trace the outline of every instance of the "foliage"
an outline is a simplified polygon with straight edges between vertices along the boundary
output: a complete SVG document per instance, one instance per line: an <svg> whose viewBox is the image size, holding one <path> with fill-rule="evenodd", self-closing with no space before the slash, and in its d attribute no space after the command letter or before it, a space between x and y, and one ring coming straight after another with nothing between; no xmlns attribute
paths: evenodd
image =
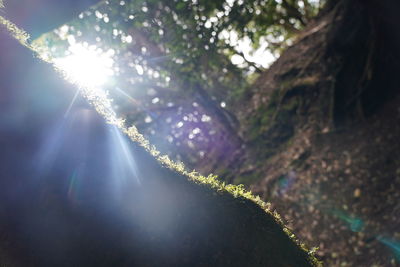
<svg viewBox="0 0 400 267"><path fill-rule="evenodd" d="M50 54L54 57L62 57L67 48L77 43L83 43L88 46L94 45L98 48L113 53L115 80L107 85L107 89L114 102L114 110L125 118L128 124L136 125L160 150L194 167L200 168L202 159L207 155L213 155L212 158L220 158L225 153L232 153L241 146L240 138L237 134L236 102L247 89L257 70L263 66L249 59L250 54L246 56L243 50L244 42L255 49L267 49L270 54L278 55L281 50L292 42L295 35L321 8L323 1L263 0L242 1L226 0L159 1L151 0L130 1L104 1L79 15L79 18L57 30L40 38L37 43L51 48Z"/></svg>

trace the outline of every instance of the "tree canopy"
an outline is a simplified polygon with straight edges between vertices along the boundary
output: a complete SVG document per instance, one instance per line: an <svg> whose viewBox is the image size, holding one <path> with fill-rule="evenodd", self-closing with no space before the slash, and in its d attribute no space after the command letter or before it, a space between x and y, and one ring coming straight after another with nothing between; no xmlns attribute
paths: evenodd
<svg viewBox="0 0 400 267"><path fill-rule="evenodd" d="M260 71L267 67L282 50L293 42L298 32L314 17L323 6L323 2L306 0L298 1L254 0L256 1L103 1L82 13L75 19L51 33L43 35L35 43L49 48L48 55L57 58L72 56L78 50L91 50L95 55L106 54L109 59L110 77L102 86L114 101L114 107L118 113L123 115L129 124L134 124L162 151L187 164L206 172L215 169L216 162L211 162L207 167L200 163L206 155L215 159L222 158L224 153L233 153L242 146L241 138L235 130L237 126L237 108L249 87Z"/></svg>

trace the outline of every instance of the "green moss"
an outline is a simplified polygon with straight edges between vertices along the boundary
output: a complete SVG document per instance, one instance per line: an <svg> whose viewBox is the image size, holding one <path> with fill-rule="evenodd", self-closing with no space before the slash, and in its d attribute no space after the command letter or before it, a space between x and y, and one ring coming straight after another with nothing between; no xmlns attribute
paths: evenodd
<svg viewBox="0 0 400 267"><path fill-rule="evenodd" d="M0 17L0 25L1 25L7 29L15 39L16 39L24 46L31 48L28 43L29 38L29 34L19 28L13 23L1 16ZM0 8L4 7L3 6L3 4L1 1L0 3Z"/></svg>
<svg viewBox="0 0 400 267"><path fill-rule="evenodd" d="M306 76L308 77L299 78L301 79L296 79L296 82L294 83L294 87L311 87L315 86L318 81L319 81L318 77L314 76Z"/></svg>
<svg viewBox="0 0 400 267"><path fill-rule="evenodd" d="M269 102L265 105L258 106L258 109L253 112L254 116L251 117L249 121L249 130L247 138L251 141L261 141L259 136L263 136L263 133L267 131L268 128L272 125L278 104L279 94L279 90L274 90L271 94Z"/></svg>
<svg viewBox="0 0 400 267"><path fill-rule="evenodd" d="M315 85L318 81L318 77L314 76L308 76L304 77L296 77L288 79L285 80L281 82L280 87L282 91L282 92L286 92L290 90L291 89L302 87L310 87L315 86Z"/></svg>
<svg viewBox="0 0 400 267"><path fill-rule="evenodd" d="M289 111L289 112L293 111L297 109L299 105L299 102L297 97L294 97L292 98L282 105L282 110Z"/></svg>
<svg viewBox="0 0 400 267"><path fill-rule="evenodd" d="M287 91L295 86L292 85L294 84L294 80L292 79L288 79L284 81L283 80L280 84L280 88L282 92Z"/></svg>

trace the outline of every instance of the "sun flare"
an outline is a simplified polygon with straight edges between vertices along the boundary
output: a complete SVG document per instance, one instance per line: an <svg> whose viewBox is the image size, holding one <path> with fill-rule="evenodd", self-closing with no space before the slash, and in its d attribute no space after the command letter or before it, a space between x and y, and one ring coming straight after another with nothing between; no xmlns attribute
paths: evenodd
<svg viewBox="0 0 400 267"><path fill-rule="evenodd" d="M65 72L66 78L72 82L84 87L94 88L96 89L106 84L114 74L113 66L114 62L112 58L114 51L110 49L109 51L105 52L93 45L89 45L80 43L73 43L68 49L66 57L55 58L53 61L58 68Z"/></svg>

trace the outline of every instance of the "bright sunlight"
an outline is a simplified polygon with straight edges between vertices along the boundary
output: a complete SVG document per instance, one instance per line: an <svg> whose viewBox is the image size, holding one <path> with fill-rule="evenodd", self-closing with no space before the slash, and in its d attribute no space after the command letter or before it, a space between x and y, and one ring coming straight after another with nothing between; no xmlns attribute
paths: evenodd
<svg viewBox="0 0 400 267"><path fill-rule="evenodd" d="M86 88L98 88L106 84L114 74L113 67L114 62L112 58L115 51L111 49L105 52L93 45L89 45L86 43L77 43L73 42L68 49L67 56L60 58L55 58L53 61L56 66L65 72L67 79L74 83Z"/></svg>

